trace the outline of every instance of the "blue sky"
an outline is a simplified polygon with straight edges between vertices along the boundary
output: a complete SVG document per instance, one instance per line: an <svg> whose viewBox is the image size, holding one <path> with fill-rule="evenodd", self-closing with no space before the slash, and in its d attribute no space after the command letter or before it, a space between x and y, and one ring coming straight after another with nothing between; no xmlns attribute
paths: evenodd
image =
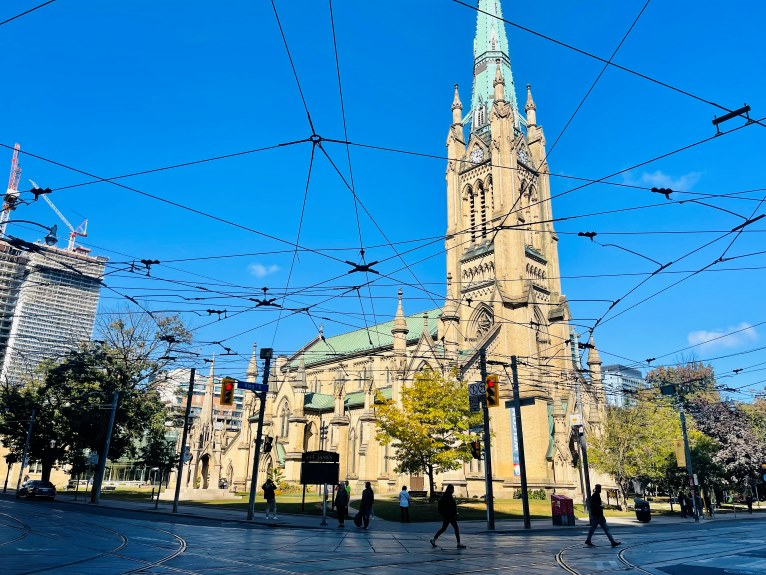
<svg viewBox="0 0 766 575"><path fill-rule="evenodd" d="M289 354L314 336L322 323L326 336L392 318L398 287L404 287L407 314L442 305L444 292L445 160L350 147L354 186L363 205L357 222L352 194L318 147L305 193L312 144L302 143L119 180L132 188L228 221L222 222L107 183L70 187L93 179L69 169L23 154L22 189L29 189L28 178L55 190L50 197L75 225L89 218L88 248L111 259L106 284L151 309L181 311L192 326L202 355L224 352L223 345L242 355L220 358L230 375L243 375L252 343ZM312 134L270 2L132 1L60 0L0 27L5 75L0 142L103 178L304 140ZM617 304L594 332L604 363L667 364L691 356L712 362L726 386L761 391L766 375L766 313L761 297L766 259L761 251L766 218L747 227L726 252L732 234L678 261L683 255L720 237L750 216L764 213L764 127L733 119L721 127L732 132L609 179L616 185L594 184L552 201L560 243L562 281L579 331L583 331L659 265L676 262ZM763 2L650 2L613 61L678 89L672 89L612 67L606 71L549 156L554 196L581 184L573 178L598 179L713 136L717 109L702 99L733 109L749 103L757 120L766 116L762 34L755 24L766 16ZM463 102L469 102L476 12L449 0L366 2L334 0L333 9L349 140L443 157L454 83L459 83ZM517 96L523 104L525 84L531 84L549 149L603 67L601 62L515 27L507 26ZM328 3L321 0L274 0L317 135L327 139L344 139ZM646 2L522 2L503 1L506 20L608 59ZM348 289L365 281L363 274L349 274L343 260L359 261L360 231L367 261L384 260L375 268L391 276L357 292ZM289 279L290 308L302 308L331 297L307 317L267 308L253 309L253 298L283 296ZM40 202L19 209L13 216L51 225L59 221L46 205ZM349 169L345 146L324 141L323 148L348 181ZM3 3L0 22L41 2ZM132 260L159 259L150 276L129 269ZM101 310L108 313L127 300L103 290ZM654 186L680 189L671 202L645 189ZM11 225L8 232L33 240L37 231ZM387 241L397 245L418 281L402 266ZM305 195L300 241L302 247L290 269ZM627 308L683 278L681 283L631 309ZM0 151L0 168L10 165L10 150ZM595 230L602 245L576 235ZM692 276L725 253L730 259ZM207 309L227 310L220 320ZM421 282L429 294L410 285Z"/></svg>

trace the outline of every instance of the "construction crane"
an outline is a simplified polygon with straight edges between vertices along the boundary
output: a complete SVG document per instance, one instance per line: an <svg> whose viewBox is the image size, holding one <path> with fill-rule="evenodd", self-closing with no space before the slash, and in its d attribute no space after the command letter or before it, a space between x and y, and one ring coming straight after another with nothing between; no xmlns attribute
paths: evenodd
<svg viewBox="0 0 766 575"><path fill-rule="evenodd" d="M87 219L76 228L75 229L72 225L48 197L47 194L39 194L67 227L70 231L67 250L73 252L88 252L91 251L75 244L77 236L83 237L87 237L87 229L88 221ZM37 183L30 179L29 182L33 185L34 189L41 189Z"/></svg>
<svg viewBox="0 0 766 575"><path fill-rule="evenodd" d="M10 214L16 207L18 203L18 186L21 174L21 169L18 163L18 159L20 148L20 144L16 143L14 147L9 180L7 191L3 199L2 210L0 213L0 237L4 237L5 233L6 225L10 218Z"/></svg>

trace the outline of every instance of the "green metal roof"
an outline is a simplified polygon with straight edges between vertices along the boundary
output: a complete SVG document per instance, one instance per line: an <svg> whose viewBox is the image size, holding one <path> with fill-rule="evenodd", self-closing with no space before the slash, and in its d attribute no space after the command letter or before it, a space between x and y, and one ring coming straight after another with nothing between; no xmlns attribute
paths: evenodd
<svg viewBox="0 0 766 575"><path fill-rule="evenodd" d="M319 340L315 344L308 347L303 351L306 367L366 352L371 352L393 346L393 336L391 332L394 321L390 321L338 335ZM441 315L442 309L438 308L405 317L409 332L407 336L407 343L416 342L420 337L423 330L423 315L427 314L429 322L429 332L432 337L436 336L438 325L438 319ZM298 356L294 356L290 364L292 368L298 366Z"/></svg>
<svg viewBox="0 0 766 575"><path fill-rule="evenodd" d="M334 410L334 400L333 395L317 393L306 393L304 400L304 409L309 409L326 412ZM344 405L346 409L363 407L365 399L363 391L358 391L347 394L344 400ZM387 400L392 400L392 387L387 387L378 389L384 399Z"/></svg>
<svg viewBox="0 0 766 575"><path fill-rule="evenodd" d="M304 408L312 409L321 411L334 408L334 400L333 395L317 393L306 393L304 399Z"/></svg>

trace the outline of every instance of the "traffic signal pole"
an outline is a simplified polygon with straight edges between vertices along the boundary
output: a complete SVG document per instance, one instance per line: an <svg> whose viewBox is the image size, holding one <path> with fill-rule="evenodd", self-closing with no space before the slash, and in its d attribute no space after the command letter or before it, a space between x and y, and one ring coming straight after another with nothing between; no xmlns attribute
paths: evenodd
<svg viewBox="0 0 766 575"><path fill-rule="evenodd" d="M691 496L694 510L695 522L699 522L699 518L702 511L703 510L698 508L696 493L696 486L694 480L690 449L688 439L686 421L684 409L681 403L679 410L684 443L684 448L690 487Z"/></svg>
<svg viewBox="0 0 766 575"><path fill-rule="evenodd" d="M495 530L494 503L492 477L492 468L490 442L489 408L485 397L482 403L483 409L484 454L485 460L485 497L487 508L487 526L489 530ZM482 382L486 382L487 378L486 355L485 347L480 349L480 370Z"/></svg>
<svg viewBox="0 0 766 575"><path fill-rule="evenodd" d="M32 409L28 428L26 436L25 445L24 445L19 473L16 490L18 492L20 486L22 481L23 471L27 464L27 454L31 437L31 435L35 419L36 411L35 409Z"/></svg>
<svg viewBox="0 0 766 575"><path fill-rule="evenodd" d="M254 515L255 496L257 488L257 474L262 442L262 436L263 420L265 415L266 399L267 392L265 389L260 394L259 419L258 419L255 450L253 461L247 518L247 520L252 520ZM270 373L270 367L273 351L271 348L262 348L260 351L260 357L265 360L264 372L262 382L264 386L268 386L268 381Z"/></svg>
<svg viewBox="0 0 766 575"><path fill-rule="evenodd" d="M105 470L106 463L109 451L119 397L119 390L113 391L113 398L103 451L100 455L98 464L98 468L93 487L91 491L91 503L99 504Z"/></svg>
<svg viewBox="0 0 766 575"><path fill-rule="evenodd" d="M531 523L527 485L525 457L523 438L521 410L520 405L520 397L517 367L517 356L511 356L512 381L514 398L514 408L516 423L516 435L515 439L518 445L522 502L524 526L525 529L531 529Z"/></svg>
<svg viewBox="0 0 766 575"><path fill-rule="evenodd" d="M178 510L178 504L183 473L184 459L186 452L186 443L188 439L189 425L189 420L194 389L194 385L196 368L192 368L190 372L190 378L185 411L184 422L184 429L183 429L179 460L177 470L177 475L172 512L177 514Z"/></svg>

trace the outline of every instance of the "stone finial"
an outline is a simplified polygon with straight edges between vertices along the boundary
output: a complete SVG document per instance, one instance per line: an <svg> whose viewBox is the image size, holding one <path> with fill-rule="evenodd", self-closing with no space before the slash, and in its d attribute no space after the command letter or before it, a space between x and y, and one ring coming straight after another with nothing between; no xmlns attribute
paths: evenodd
<svg viewBox="0 0 766 575"><path fill-rule="evenodd" d="M401 333L407 334L409 330L404 316L402 299L403 293L400 287L398 291L398 305L396 314L392 330L391 329L392 334Z"/></svg>
<svg viewBox="0 0 766 575"><path fill-rule="evenodd" d="M527 125L531 126L536 125L536 106L532 97L531 89L531 85L527 83L527 99L525 107L525 110L527 114Z"/></svg>
<svg viewBox="0 0 766 575"><path fill-rule="evenodd" d="M458 84L454 84L454 97L452 107L452 118L453 124L462 124L462 104L460 100L458 88Z"/></svg>
<svg viewBox="0 0 766 575"><path fill-rule="evenodd" d="M501 69L501 60L497 58L496 63L496 71L494 83L494 102L501 102L505 100L504 92L505 84Z"/></svg>
<svg viewBox="0 0 766 575"><path fill-rule="evenodd" d="M248 382L255 382L257 378L258 373L257 360L257 345L258 344L254 343L246 374L246 378Z"/></svg>
<svg viewBox="0 0 766 575"><path fill-rule="evenodd" d="M450 319L456 315L457 310L457 306L456 302L454 298L452 282L452 274L448 272L447 277L447 292L445 300L445 304L443 310L442 315L445 319L449 318Z"/></svg>
<svg viewBox="0 0 766 575"><path fill-rule="evenodd" d="M590 365L601 365L602 363L599 353L595 345L593 336L591 336L589 340L589 350L587 363L590 367Z"/></svg>

